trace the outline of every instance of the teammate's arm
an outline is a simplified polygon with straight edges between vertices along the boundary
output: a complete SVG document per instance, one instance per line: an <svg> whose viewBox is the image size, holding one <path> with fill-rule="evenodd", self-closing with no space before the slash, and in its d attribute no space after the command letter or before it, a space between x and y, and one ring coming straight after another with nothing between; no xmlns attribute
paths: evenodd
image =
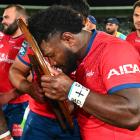
<svg viewBox="0 0 140 140"><path fill-rule="evenodd" d="M30 70L30 68L29 67L25 65L21 62L20 61L18 58L16 58L14 63L12 65L9 72L9 77L11 81L11 82L14 86L15 87L24 93L28 91L26 90L29 88L27 88L30 84L29 80L28 82L26 76L29 72ZM27 85L26 85L27 87L25 88L20 86L22 82L22 81L26 81Z"/></svg>
<svg viewBox="0 0 140 140"><path fill-rule="evenodd" d="M16 88L23 93L28 93L30 95L36 100L40 102L44 102L44 95L42 93L42 89L38 86L37 82L31 82L27 79L27 75L28 75L31 69L30 66L28 66L21 62L18 57L15 60L15 61L12 65L9 72L9 75L11 82L14 86Z"/></svg>

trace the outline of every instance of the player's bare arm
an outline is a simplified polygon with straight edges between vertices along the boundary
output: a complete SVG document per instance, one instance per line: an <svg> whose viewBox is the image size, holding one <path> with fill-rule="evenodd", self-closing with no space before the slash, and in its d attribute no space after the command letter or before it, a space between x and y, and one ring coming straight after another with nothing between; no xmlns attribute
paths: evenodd
<svg viewBox="0 0 140 140"><path fill-rule="evenodd" d="M30 70L30 67L25 65L17 58L16 58L15 62L13 64L10 69L9 76L11 81L14 86L15 87L20 91L24 93L28 93L29 94L38 101L40 102L44 102L44 95L40 93L42 93L41 87L40 89L38 85L38 84L34 82L35 83L30 82L27 80L27 76Z"/></svg>
<svg viewBox="0 0 140 140"><path fill-rule="evenodd" d="M111 95L103 95L93 92L95 91L90 91L83 105L83 109L89 113L102 120L103 121L116 126L133 130L137 128L139 124L140 120L140 89L138 88L135 88L131 89L127 89L119 91ZM46 96L50 98L60 100L64 100L68 98L68 94L71 88L73 81L68 77L64 74L60 74L52 77L44 76L42 78L42 86Z"/></svg>

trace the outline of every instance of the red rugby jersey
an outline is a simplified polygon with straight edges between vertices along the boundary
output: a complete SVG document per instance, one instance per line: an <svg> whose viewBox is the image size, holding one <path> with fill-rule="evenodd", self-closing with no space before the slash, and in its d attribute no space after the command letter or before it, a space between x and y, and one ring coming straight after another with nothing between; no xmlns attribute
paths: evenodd
<svg viewBox="0 0 140 140"><path fill-rule="evenodd" d="M79 66L76 72L76 81L77 81L86 87L97 93L102 94L112 94L117 91L120 90L127 88L131 88L140 87L140 70L139 55L137 51L135 50L133 46L126 41L121 40L108 35L102 32L98 32L94 40L91 45L91 48L87 55L83 60ZM140 138L140 132L138 129L134 131L130 131L126 129L119 128L108 124L85 112L81 109L80 111L79 109L78 120L80 127L80 129L83 140L139 140Z"/></svg>
<svg viewBox="0 0 140 140"><path fill-rule="evenodd" d="M4 35L3 33L0 33L0 76L1 74L0 79L0 92L7 92L12 89L13 89L13 87L9 79L9 69L12 64L14 61L17 54L21 47L21 45L24 39L24 36L22 35L16 38L12 38L12 37L8 35ZM18 103L27 101L27 97L26 96L28 95L23 95L9 102L10 103Z"/></svg>
<svg viewBox="0 0 140 140"><path fill-rule="evenodd" d="M129 43L131 43L138 51L140 55L140 37L138 37L136 32L133 32L129 34L128 35L126 39Z"/></svg>

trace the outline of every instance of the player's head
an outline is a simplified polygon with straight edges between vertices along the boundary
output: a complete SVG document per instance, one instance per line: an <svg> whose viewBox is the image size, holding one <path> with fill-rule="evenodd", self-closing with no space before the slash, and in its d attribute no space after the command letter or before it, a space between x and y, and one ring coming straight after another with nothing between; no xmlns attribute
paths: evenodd
<svg viewBox="0 0 140 140"><path fill-rule="evenodd" d="M135 2L133 8L133 19L134 25L136 30L140 30L140 0L139 0Z"/></svg>
<svg viewBox="0 0 140 140"><path fill-rule="evenodd" d="M4 32L5 34L9 34L11 35L15 34L18 29L18 26L16 21L18 18L22 18L24 22L25 20L26 22L27 16L27 15L26 11L24 7L18 4L10 4L12 5L8 5L4 10L2 23L4 27Z"/></svg>
<svg viewBox="0 0 140 140"><path fill-rule="evenodd" d="M82 29L83 28L82 17L79 13L75 11L70 8L63 6L51 6L51 7L44 11L37 13L33 16L30 19L28 23L29 29L29 30L32 34L40 46L44 56L48 57L48 58L50 62L51 66L59 67L60 68L66 73L72 72L76 67L76 63L77 57L78 59L77 53L80 49L81 46L85 45L82 41L82 37L85 38L85 37L81 35Z"/></svg>
<svg viewBox="0 0 140 140"><path fill-rule="evenodd" d="M117 18L116 18L110 17L112 18L108 18L105 23L106 23L105 30L106 28L106 32L112 35L114 35L117 31L119 27L119 22Z"/></svg>
<svg viewBox="0 0 140 140"><path fill-rule="evenodd" d="M61 5L69 7L79 12L83 17L83 22L85 23L86 22L86 18L87 18L90 12L89 6L86 0L61 0Z"/></svg>

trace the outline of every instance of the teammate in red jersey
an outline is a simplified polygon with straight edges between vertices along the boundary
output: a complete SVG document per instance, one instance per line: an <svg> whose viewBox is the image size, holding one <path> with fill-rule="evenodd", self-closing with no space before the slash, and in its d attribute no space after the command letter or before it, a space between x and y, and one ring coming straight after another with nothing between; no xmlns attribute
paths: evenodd
<svg viewBox="0 0 140 140"><path fill-rule="evenodd" d="M13 5L8 5L4 10L2 23L4 27L3 31L4 33L0 38L0 84L0 94L3 95L8 96L4 98L7 100L10 100L8 103L9 104L4 105L3 108L4 114L7 122L8 128L6 128L4 124L3 127L4 127L2 132L0 132L0 138L5 138L9 137L9 133L8 129L11 131L12 135L14 138L16 140L20 139L20 137L22 132L20 127L20 123L21 123L25 108L26 108L28 99L27 95L19 96L18 98L14 99L16 97L17 91L12 85L9 79L9 69L12 64L13 63L18 52L19 51L24 40L24 37L21 31L16 22L16 21L19 17L22 18L26 23L27 18L27 14L24 8L20 5L11 4ZM11 97L11 100L9 98L9 96L11 96L13 95L13 97ZM4 122L0 120L0 124Z"/></svg>
<svg viewBox="0 0 140 140"><path fill-rule="evenodd" d="M136 31L132 32L129 34L128 35L126 39L129 43L130 42L138 51L140 55L140 0L139 0L137 1L136 1L133 7L133 21Z"/></svg>
<svg viewBox="0 0 140 140"><path fill-rule="evenodd" d="M140 109L139 111L140 103L140 82L139 55L137 51L127 42L101 32L95 30L91 33L83 30L82 17L70 9L58 6L54 6L47 9L46 12L42 12L35 15L29 20L29 29L37 41L45 57L48 57L51 66L62 69L64 73L58 72L53 76L42 76L42 86L46 96L53 99L63 100L68 99L74 103L79 107L78 119L83 140L113 140L117 139L122 140L136 140L140 139L140 135L138 127L140 123ZM15 78L15 80L11 82L18 87L29 89L25 84L25 81L19 80L19 72L17 76L18 68L15 62L11 69L10 75L11 79ZM75 82L65 75L68 74L75 70L76 69L76 82ZM82 61L78 66L77 61Z"/></svg>

